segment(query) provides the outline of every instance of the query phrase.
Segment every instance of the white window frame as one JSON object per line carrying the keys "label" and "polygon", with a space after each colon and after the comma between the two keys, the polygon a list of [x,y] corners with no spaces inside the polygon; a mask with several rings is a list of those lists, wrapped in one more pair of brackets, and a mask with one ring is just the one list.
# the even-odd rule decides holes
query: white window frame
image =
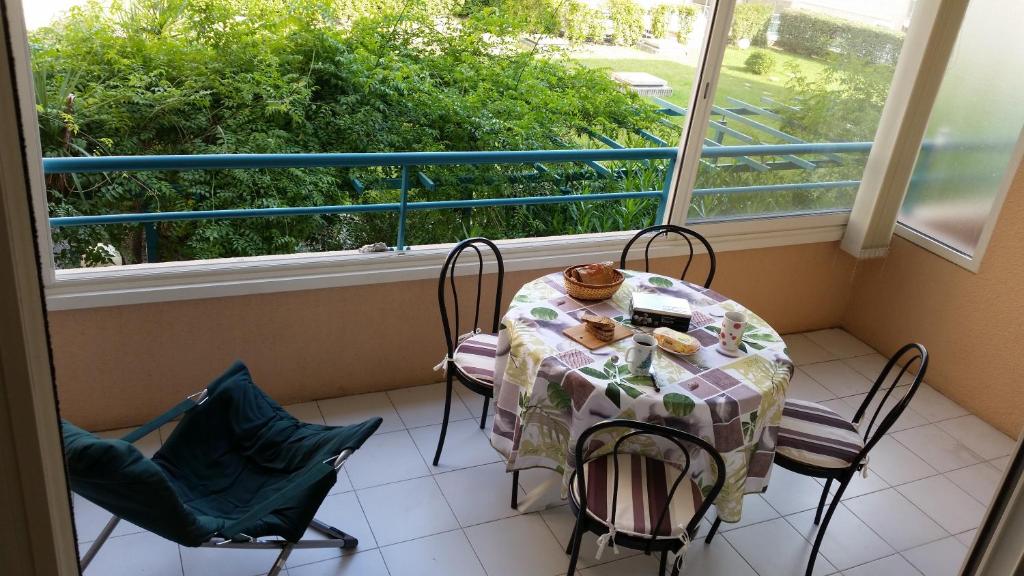
{"label": "white window frame", "polygon": [[[56,310],[324,288],[433,278],[451,245],[416,246],[406,251],[380,254],[359,254],[354,251],[262,256],[79,269],[56,270],[51,259],[44,258],[44,283],[49,309]],[[718,0],[701,57],[703,81],[694,83],[688,116],[670,188],[665,221],[684,225],[696,176],[711,106],[727,44],[729,26],[714,24],[729,21],[737,0]],[[846,210],[828,214],[757,216],[745,219],[692,225],[714,243],[716,252],[841,240],[851,216]],[[508,270],[549,269],[589,260],[617,260],[622,247],[633,232],[606,233],[499,241]],[[34,114],[25,114],[26,147],[39,163],[32,170],[40,230],[49,230],[37,124]],[[15,54],[21,85],[32,87],[27,53]],[[657,257],[682,255],[685,243],[666,242],[652,253]],[[23,110],[34,110],[34,95],[29,92],[20,95]],[[52,254],[50,234],[40,234],[40,247],[44,254]]]}
{"label": "white window frame", "polygon": [[905,224],[897,220],[895,235],[904,239],[974,273],[979,273],[984,256],[999,218],[1003,204],[1024,158],[1024,128],[1022,128],[1006,171],[1002,178],[977,244],[972,254],[967,254],[952,247],[938,239]]}

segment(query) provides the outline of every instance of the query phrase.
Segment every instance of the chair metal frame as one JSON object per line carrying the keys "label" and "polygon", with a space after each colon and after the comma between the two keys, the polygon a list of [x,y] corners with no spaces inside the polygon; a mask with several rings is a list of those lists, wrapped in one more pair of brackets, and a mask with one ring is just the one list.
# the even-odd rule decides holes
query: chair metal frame
{"label": "chair metal frame", "polygon": [[[584,532],[592,532],[599,536],[609,533],[609,526],[591,517],[587,510],[587,496],[584,466],[595,458],[589,458],[586,450],[588,442],[595,433],[611,428],[625,428],[632,429],[617,440],[610,453],[597,458],[613,458],[613,500],[611,522],[614,526],[615,511],[619,488],[619,470],[617,457],[620,449],[625,441],[640,435],[655,436],[671,441],[681,452],[685,458],[679,474],[668,493],[665,506],[660,513],[654,526],[660,526],[666,518],[677,489],[690,475],[690,469],[693,458],[684,443],[694,445],[710,456],[715,466],[715,481],[686,527],[686,535],[689,540],[695,538],[700,522],[723,487],[725,478],[725,464],[719,452],[705,440],[681,430],[646,422],[621,419],[614,419],[598,423],[585,430],[577,442],[575,455],[576,469],[570,482],[576,482],[580,501],[576,502],[576,495],[570,490],[570,506],[577,519],[566,553],[571,555],[567,576],[574,576]],[[645,554],[661,551],[659,576],[665,575],[668,551],[677,552],[684,544],[679,537],[656,536],[644,537],[616,532],[615,544],[630,548],[643,550]],[[677,561],[673,568],[672,576],[678,576],[680,567]]]}
{"label": "chair metal frame", "polygon": [[649,272],[649,253],[653,242],[660,236],[668,237],[671,233],[682,236],[689,246],[689,254],[686,264],[679,279],[684,280],[694,257],[694,249],[693,238],[704,246],[710,262],[709,273],[703,285],[706,289],[710,287],[716,272],[716,256],[710,243],[703,235],[691,229],[671,224],[653,226],[640,230],[631,238],[622,251],[620,259],[620,269],[625,269],[629,251],[635,242],[645,235],[652,234],[645,244],[644,255],[645,271]]}
{"label": "chair metal frame", "polygon": [[[280,549],[279,554],[266,576],[278,576],[285,566],[287,559],[294,549],[310,549],[331,548],[348,549],[358,546],[358,539],[333,526],[314,518],[310,523],[309,527],[323,534],[329,538],[322,540],[302,539],[296,542],[292,542],[279,538],[255,538],[242,535],[249,540],[233,540],[215,536],[202,543],[199,547],[246,549]],[[83,574],[116,527],[121,518],[113,515],[80,560],[80,569]],[[336,471],[340,470],[353,451],[352,449],[345,449],[333,459],[326,460],[323,464],[332,466]]]}
{"label": "chair metal frame", "polygon": [[[827,468],[805,464],[776,452],[775,462],[783,468],[802,475],[826,480],[813,523],[818,526],[805,574],[811,576],[827,527],[848,486],[856,474],[863,469],[870,451],[884,436],[902,415],[922,383],[928,364],[928,352],[922,344],[911,343],[903,346],[889,359],[855,414],[851,422],[860,429],[860,424],[871,403],[895,367],[900,364],[901,370],[885,390],[867,425],[863,430],[864,446],[849,466],[840,468]],[[873,431],[878,418],[897,385],[915,362],[919,363],[917,373],[901,399],[888,411]],[[838,486],[822,522],[822,515],[833,481],[838,481]],[[717,516],[705,541],[709,544],[722,522]]]}
{"label": "chair metal frame", "polygon": [[[461,343],[460,331],[461,321],[458,291],[455,282],[458,260],[466,250],[474,250],[478,262],[473,326],[471,334],[480,330],[480,310],[484,269],[484,255],[480,246],[491,251],[497,264],[497,281],[494,305],[493,319],[489,333],[494,335],[498,332],[501,316],[501,303],[504,278],[504,264],[500,249],[490,240],[483,237],[473,237],[462,241],[455,245],[449,253],[441,270],[438,283],[438,301],[446,348],[445,366],[446,382],[444,415],[438,442],[432,464],[437,467],[442,452],[449,422],[454,380],[458,380],[466,388],[484,397],[479,426],[484,429],[490,400],[493,396],[493,386],[484,386],[458,368],[454,361],[455,351]],[[516,509],[518,502],[518,471],[514,471],[511,507]],[[446,284],[450,288],[454,310],[454,331],[446,298]]]}

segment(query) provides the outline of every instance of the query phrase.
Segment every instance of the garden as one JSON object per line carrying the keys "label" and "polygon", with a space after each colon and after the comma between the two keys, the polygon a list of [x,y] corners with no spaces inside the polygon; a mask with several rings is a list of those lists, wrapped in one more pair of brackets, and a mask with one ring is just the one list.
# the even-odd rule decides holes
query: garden
{"label": "garden", "polygon": [[[590,46],[633,47],[641,40],[661,37],[684,42],[698,15],[693,5],[653,7],[648,15],[633,0],[611,0],[602,11],[574,1],[526,0],[300,0],[139,0],[125,4],[88,3],[31,36],[38,111],[45,157],[175,154],[528,150],[605,147],[604,137],[627,147],[650,147],[649,135],[674,146],[679,137],[678,117],[664,116],[663,106],[625,90],[610,78],[608,71],[645,71],[668,80],[675,91],[667,102],[685,108],[693,71],[681,62],[636,51],[636,58],[612,60],[579,56]],[[715,101],[726,108],[731,98],[774,108],[766,125],[809,142],[871,141],[902,41],[898,35],[813,14],[782,12],[775,46],[766,45],[771,11],[765,3],[740,4]],[[318,168],[109,173],[47,176],[50,216],[396,202],[395,168]],[[125,263],[351,249],[381,241],[394,246],[396,215],[365,213],[253,219],[162,222],[150,231],[159,242],[159,257],[139,225],[108,225],[57,229],[54,237],[60,267],[106,263],[113,255],[98,245],[111,245]],[[409,192],[416,201],[660,190],[665,162],[620,161],[599,172],[582,165],[431,167]],[[408,244],[449,242],[472,235],[508,238],[634,229],[653,222],[657,199],[644,198],[594,203],[479,208],[459,211],[419,211],[409,216]],[[848,201],[849,190],[705,196],[690,211],[697,217],[832,207]],[[755,172],[708,163],[700,169],[698,188],[860,177],[861,162],[847,161],[807,170]],[[522,43],[523,38],[561,38],[567,47]]]}

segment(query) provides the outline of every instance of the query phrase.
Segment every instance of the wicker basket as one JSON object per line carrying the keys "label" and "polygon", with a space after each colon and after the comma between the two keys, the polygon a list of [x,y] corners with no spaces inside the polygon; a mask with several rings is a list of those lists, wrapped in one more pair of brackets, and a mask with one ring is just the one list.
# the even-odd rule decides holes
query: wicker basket
{"label": "wicker basket", "polygon": [[612,297],[618,290],[624,280],[624,276],[619,271],[615,270],[616,280],[608,284],[586,284],[574,279],[571,273],[574,269],[586,265],[576,265],[565,269],[563,273],[564,284],[568,295],[580,300],[604,300]]}

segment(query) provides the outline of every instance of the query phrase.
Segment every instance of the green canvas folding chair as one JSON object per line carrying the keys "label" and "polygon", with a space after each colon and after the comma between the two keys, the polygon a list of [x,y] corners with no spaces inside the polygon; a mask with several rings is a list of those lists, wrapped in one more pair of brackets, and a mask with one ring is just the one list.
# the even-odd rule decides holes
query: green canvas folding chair
{"label": "green canvas folding chair", "polygon": [[[352,426],[323,426],[298,421],[254,385],[246,365],[238,362],[201,392],[188,397],[171,410],[119,440],[101,439],[65,421],[62,425],[70,489],[114,515],[80,561],[83,572],[122,518],[182,546],[281,550],[268,575],[277,576],[293,548],[353,548],[358,539],[315,519],[315,514],[335,482],[339,468],[378,428],[382,419],[374,418]],[[131,444],[181,415],[181,421],[151,460]],[[308,527],[321,532],[327,539],[301,539]]]}

